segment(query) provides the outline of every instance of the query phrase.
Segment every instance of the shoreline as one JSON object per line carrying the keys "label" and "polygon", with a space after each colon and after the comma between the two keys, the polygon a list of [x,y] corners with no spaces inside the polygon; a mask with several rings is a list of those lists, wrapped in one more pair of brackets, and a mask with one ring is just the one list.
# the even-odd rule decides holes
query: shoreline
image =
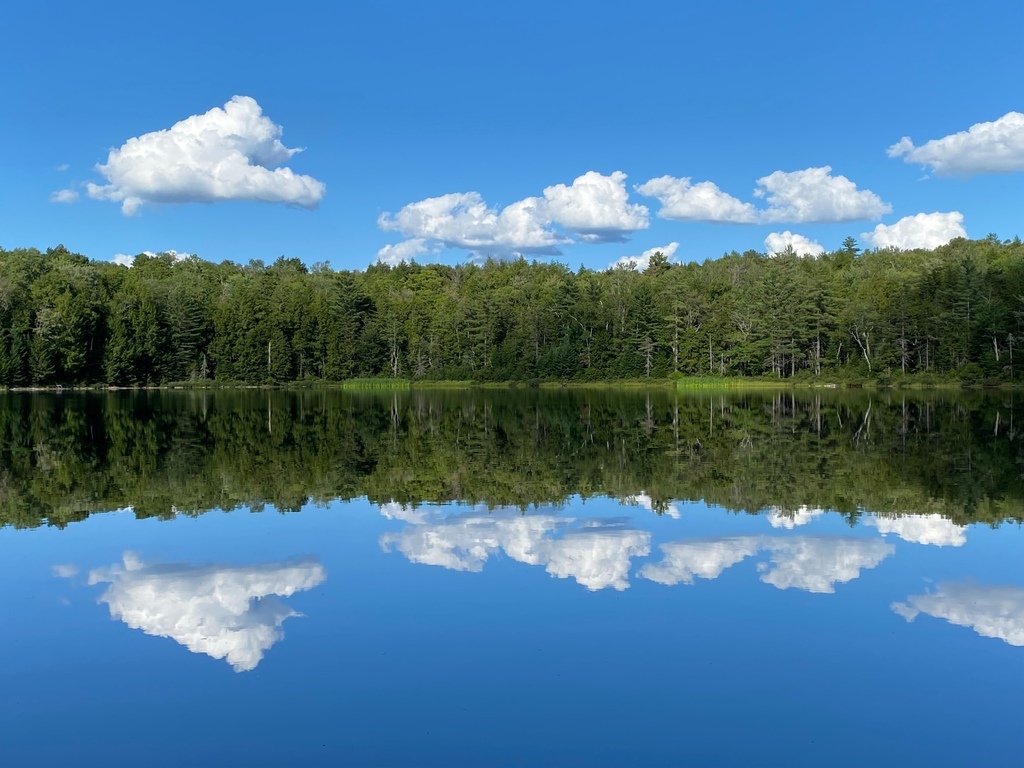
{"label": "shoreline", "polygon": [[333,381],[301,381],[254,384],[238,382],[172,382],[164,384],[127,386],[99,384],[85,385],[41,385],[0,387],[0,393],[32,393],[219,390],[283,390],[401,391],[414,390],[449,391],[479,389],[495,390],[506,389],[580,390],[585,389],[674,389],[680,392],[695,392],[705,390],[912,390],[1011,391],[1024,389],[1024,383],[1006,382],[965,383],[958,381],[922,382],[911,379],[883,382],[875,381],[799,380],[795,381],[745,378],[721,378],[689,377],[688,378],[630,379],[591,381],[559,380],[480,381],[472,380],[360,379]]}

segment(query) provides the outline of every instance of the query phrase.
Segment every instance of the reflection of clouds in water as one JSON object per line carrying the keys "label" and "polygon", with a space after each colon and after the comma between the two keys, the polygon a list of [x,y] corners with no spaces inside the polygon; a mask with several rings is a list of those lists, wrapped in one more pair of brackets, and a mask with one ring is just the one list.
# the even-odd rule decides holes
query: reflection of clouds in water
{"label": "reflection of clouds in water", "polygon": [[770,507],[766,516],[769,523],[773,528],[783,528],[791,530],[795,527],[804,525],[825,514],[825,510],[818,508],[810,508],[806,506],[800,506],[797,510],[791,511],[778,507]]}
{"label": "reflection of clouds in water", "polygon": [[771,552],[772,566],[764,563],[758,567],[762,572],[761,580],[780,589],[797,588],[816,593],[833,593],[835,583],[846,583],[858,577],[861,570],[873,568],[894,551],[893,544],[873,539],[812,537],[799,536],[790,538],[775,538],[768,541],[768,548]]}
{"label": "reflection of clouds in water", "polygon": [[[630,505],[637,505],[649,511],[655,511],[655,503],[651,496],[642,491],[640,494],[624,498],[624,503]],[[679,510],[674,504],[665,503],[661,512],[672,519],[680,519],[681,515]]]}
{"label": "reflection of clouds in water", "polygon": [[940,546],[962,546],[966,541],[966,526],[960,526],[938,514],[928,514],[926,515],[907,515],[899,517],[883,517],[872,515],[864,518],[864,524],[875,527],[882,534],[893,533],[907,542]]}
{"label": "reflection of clouds in water", "polygon": [[419,524],[427,521],[427,510],[420,508],[418,509],[411,505],[391,501],[380,506],[380,512],[386,519],[393,520],[398,520],[414,524]]}
{"label": "reflection of clouds in water", "polygon": [[1024,646],[1024,588],[1008,586],[991,586],[969,583],[941,583],[933,593],[911,596],[903,603],[897,602],[891,606],[894,611],[908,621],[912,621],[921,613],[944,619],[955,625],[969,627],[982,636],[1000,639],[1013,646]]}
{"label": "reflection of clouds in water", "polygon": [[610,587],[620,591],[629,587],[628,576],[632,557],[649,554],[649,532],[625,528],[618,521],[582,521],[545,514],[523,514],[513,510],[447,516],[409,526],[403,531],[381,535],[380,544],[384,550],[397,549],[412,562],[440,566],[451,569],[478,572],[489,557],[501,551],[514,560],[531,565],[543,565],[549,574],[562,578],[572,578],[592,591]]}
{"label": "reflection of clouds in water", "polygon": [[682,583],[692,584],[695,577],[714,580],[726,569],[757,553],[762,541],[757,537],[728,538],[666,543],[661,546],[664,556],[660,564],[649,563],[639,571],[639,575],[652,581],[667,585]]}
{"label": "reflection of clouds in water", "polygon": [[665,555],[660,563],[644,565],[640,572],[641,577],[667,585],[682,583],[691,584],[695,578],[715,579],[726,569],[763,550],[770,552],[771,563],[759,563],[762,581],[781,589],[796,588],[818,593],[833,593],[835,583],[846,583],[858,577],[861,570],[875,567],[895,550],[892,545],[881,540],[800,536],[788,537],[752,537],[746,536],[675,542],[660,545]]}
{"label": "reflection of clouds in water", "polygon": [[300,615],[278,599],[319,585],[327,577],[324,567],[313,558],[279,563],[267,563],[248,566],[171,564],[167,565],[147,565],[131,553],[125,553],[124,564],[90,571],[89,584],[110,584],[100,601],[108,604],[111,616],[150,635],[172,638],[193,652],[224,659],[238,672],[251,670],[257,666],[266,650],[283,637],[281,626],[285,619]]}

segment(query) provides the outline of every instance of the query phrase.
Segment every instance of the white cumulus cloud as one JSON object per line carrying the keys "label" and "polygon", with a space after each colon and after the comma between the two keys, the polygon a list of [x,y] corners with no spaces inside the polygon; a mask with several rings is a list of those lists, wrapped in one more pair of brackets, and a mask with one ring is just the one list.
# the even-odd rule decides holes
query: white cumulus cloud
{"label": "white cumulus cloud", "polygon": [[824,248],[819,243],[804,236],[787,230],[781,233],[775,232],[769,233],[765,240],[765,246],[768,254],[772,255],[786,252],[787,248],[792,248],[793,252],[799,255],[816,257],[824,253]]}
{"label": "white cumulus cloud", "polygon": [[383,213],[377,221],[381,230],[399,232],[412,240],[419,240],[423,246],[430,242],[446,248],[464,249],[478,254],[506,256],[520,253],[557,254],[559,246],[570,242],[567,237],[552,230],[543,212],[544,202],[541,198],[526,198],[499,210],[488,207],[478,192],[448,194],[408,204],[394,214]]}
{"label": "white cumulus cloud", "polygon": [[835,583],[846,583],[857,578],[862,570],[875,567],[894,551],[893,544],[875,539],[836,538],[800,536],[788,538],[775,538],[768,542],[772,565],[761,564],[762,575],[761,580],[780,589],[797,588],[816,593],[834,593]]}
{"label": "white cumulus cloud", "polygon": [[641,272],[647,269],[649,265],[651,257],[656,253],[661,252],[667,259],[672,260],[679,247],[679,242],[672,242],[667,245],[648,249],[638,256],[624,256],[611,264],[609,268],[624,267],[632,267]]}
{"label": "white cumulus cloud", "polygon": [[924,515],[916,514],[896,517],[882,517],[874,515],[863,518],[864,524],[874,527],[882,534],[893,534],[908,542],[938,546],[963,546],[966,542],[966,526],[958,525],[938,514],[930,514]]}
{"label": "white cumulus cloud", "polygon": [[625,234],[649,228],[649,211],[644,205],[628,203],[628,192],[625,186],[626,174],[618,170],[607,176],[591,170],[579,177],[569,186],[559,184],[545,188],[543,194],[546,205],[544,209],[549,220],[560,225],[567,232],[578,235],[584,240],[590,242],[622,241]]}
{"label": "white cumulus cloud", "polygon": [[575,242],[571,235],[592,243],[624,240],[626,235],[649,226],[648,210],[645,206],[629,203],[624,173],[617,171],[608,176],[592,171],[579,177],[570,185],[560,184],[547,187],[541,197],[527,197],[499,209],[488,206],[478,192],[451,193],[407,204],[396,213],[386,212],[378,218],[380,230],[398,232],[408,238],[405,242],[386,246],[378,252],[378,260],[390,263],[443,248],[463,249],[479,256],[509,257],[521,254],[558,255],[560,247]]}
{"label": "white cumulus cloud", "polygon": [[79,193],[75,190],[66,188],[55,191],[50,195],[49,200],[50,202],[67,204],[76,202],[79,198]]}
{"label": "white cumulus cloud", "polygon": [[887,153],[890,158],[903,157],[905,162],[932,168],[937,175],[943,176],[1024,171],[1024,113],[1010,112],[995,121],[974,124],[967,130],[929,141],[917,147],[909,137],[903,137],[901,141],[889,147]]}
{"label": "white cumulus cloud", "polygon": [[544,567],[547,572],[558,578],[571,578],[592,591],[608,588],[623,590],[629,587],[628,576],[632,558],[649,554],[650,533],[625,527],[615,521],[578,520],[546,514],[522,514],[515,510],[499,510],[492,512],[474,512],[437,518],[430,522],[415,521],[403,531],[383,534],[379,542],[385,551],[398,550],[412,562],[438,566],[459,571],[479,572],[490,557],[501,552],[517,562]]}
{"label": "white cumulus cloud", "polygon": [[1024,647],[1024,588],[1009,586],[991,586],[969,583],[941,583],[932,593],[908,597],[907,601],[894,603],[891,609],[908,621],[912,621],[921,613],[944,619],[957,626],[969,627],[982,636],[1000,639],[1012,646]]}
{"label": "white cumulus cloud", "polygon": [[435,252],[436,249],[430,246],[425,238],[414,238],[394,244],[385,245],[377,252],[377,261],[388,265],[395,266],[404,262],[411,262],[415,257]]}
{"label": "white cumulus cloud", "polygon": [[280,626],[288,618],[300,615],[278,599],[318,586],[326,577],[326,571],[316,559],[242,566],[225,565],[145,564],[133,553],[125,553],[122,564],[90,571],[89,584],[109,584],[99,601],[108,604],[111,616],[149,635],[171,638],[191,651],[227,661],[238,672],[254,670],[268,649],[284,636]]}
{"label": "white cumulus cloud", "polygon": [[757,537],[736,537],[666,543],[660,546],[664,556],[661,562],[645,564],[639,571],[640,576],[655,582],[671,586],[679,583],[692,584],[695,578],[715,579],[728,568],[757,553],[762,541]]}
{"label": "white cumulus cloud", "polygon": [[963,226],[963,215],[958,211],[945,213],[937,212],[928,214],[922,213],[905,217],[891,225],[878,224],[871,232],[861,234],[861,239],[874,248],[897,248],[902,250],[921,249],[933,249],[946,244],[954,238],[968,236]]}
{"label": "white cumulus cloud", "polygon": [[855,183],[844,176],[833,176],[829,165],[790,172],[777,171],[758,180],[754,195],[766,200],[769,207],[761,215],[762,220],[768,222],[779,222],[786,221],[799,223],[822,222],[840,222],[865,219],[876,219],[892,210],[891,205],[884,202],[872,191],[858,189]]}
{"label": "white cumulus cloud", "polygon": [[279,167],[301,150],[286,147],[281,141],[282,128],[264,115],[258,103],[250,97],[235,96],[221,108],[214,108],[203,114],[192,116],[165,129],[129,139],[121,147],[111,150],[105,163],[95,167],[108,181],[102,185],[91,183],[87,186],[90,197],[97,199],[121,202],[123,214],[132,215],[145,203],[178,203],[241,200],[283,203],[309,208],[315,208],[325,194],[326,185],[310,176],[297,174],[287,167]]}
{"label": "white cumulus cloud", "polygon": [[758,211],[752,204],[743,202],[723,191],[713,182],[704,181],[693,184],[689,177],[678,178],[666,175],[648,181],[636,187],[636,191],[645,196],[656,198],[662,206],[658,213],[659,217],[672,220],[729,223],[757,223]]}

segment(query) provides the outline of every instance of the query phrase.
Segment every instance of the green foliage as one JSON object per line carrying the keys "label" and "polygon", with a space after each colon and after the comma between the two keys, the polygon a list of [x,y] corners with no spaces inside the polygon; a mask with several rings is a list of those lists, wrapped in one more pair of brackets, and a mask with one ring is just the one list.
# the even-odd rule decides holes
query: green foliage
{"label": "green foliage", "polygon": [[88,260],[63,248],[0,250],[0,385],[151,385],[207,379],[257,384],[389,378],[423,381],[539,382],[701,377],[879,383],[897,385],[906,378],[995,383],[1021,381],[1018,340],[1024,338],[1024,244],[1019,240],[955,240],[933,251],[863,251],[848,237],[840,250],[811,260],[789,252],[771,257],[749,250],[702,263],[674,264],[656,253],[647,269],[570,270],[562,264],[520,260],[457,265],[375,265],[362,272],[333,271],[322,263],[309,270],[296,258],[242,265],[139,254],[131,269]]}

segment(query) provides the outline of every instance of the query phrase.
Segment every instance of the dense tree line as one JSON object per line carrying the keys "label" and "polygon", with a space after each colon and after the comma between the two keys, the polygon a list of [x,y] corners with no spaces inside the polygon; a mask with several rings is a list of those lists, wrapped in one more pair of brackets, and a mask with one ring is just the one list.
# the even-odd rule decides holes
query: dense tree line
{"label": "dense tree line", "polygon": [[679,395],[671,391],[517,390],[371,392],[326,391],[165,391],[0,395],[0,526],[65,525],[96,512],[131,507],[138,517],[165,517],[239,508],[297,511],[307,504],[366,497],[373,503],[463,502],[493,506],[561,505],[574,497],[643,498],[657,512],[678,500],[702,500],[737,512],[796,511],[803,507],[838,510],[852,521],[862,514],[939,513],[958,523],[1024,521],[1024,436],[1018,431],[1024,414],[1016,391],[959,395],[791,391]]}
{"label": "dense tree line", "polygon": [[492,381],[543,379],[591,380],[679,375],[894,378],[905,374],[951,376],[971,381],[1022,378],[1019,343],[1024,337],[1024,243],[990,238],[973,241],[958,239],[935,250],[861,252],[850,238],[841,250],[816,258],[736,252],[702,263],[673,264],[657,254],[645,269],[572,270],[561,264],[521,260],[457,265],[374,265],[363,271],[339,271],[282,257],[270,266],[138,255],[132,268],[87,259],[63,248],[0,250],[0,385],[153,384],[200,379],[255,383],[345,379],[375,376]]}

